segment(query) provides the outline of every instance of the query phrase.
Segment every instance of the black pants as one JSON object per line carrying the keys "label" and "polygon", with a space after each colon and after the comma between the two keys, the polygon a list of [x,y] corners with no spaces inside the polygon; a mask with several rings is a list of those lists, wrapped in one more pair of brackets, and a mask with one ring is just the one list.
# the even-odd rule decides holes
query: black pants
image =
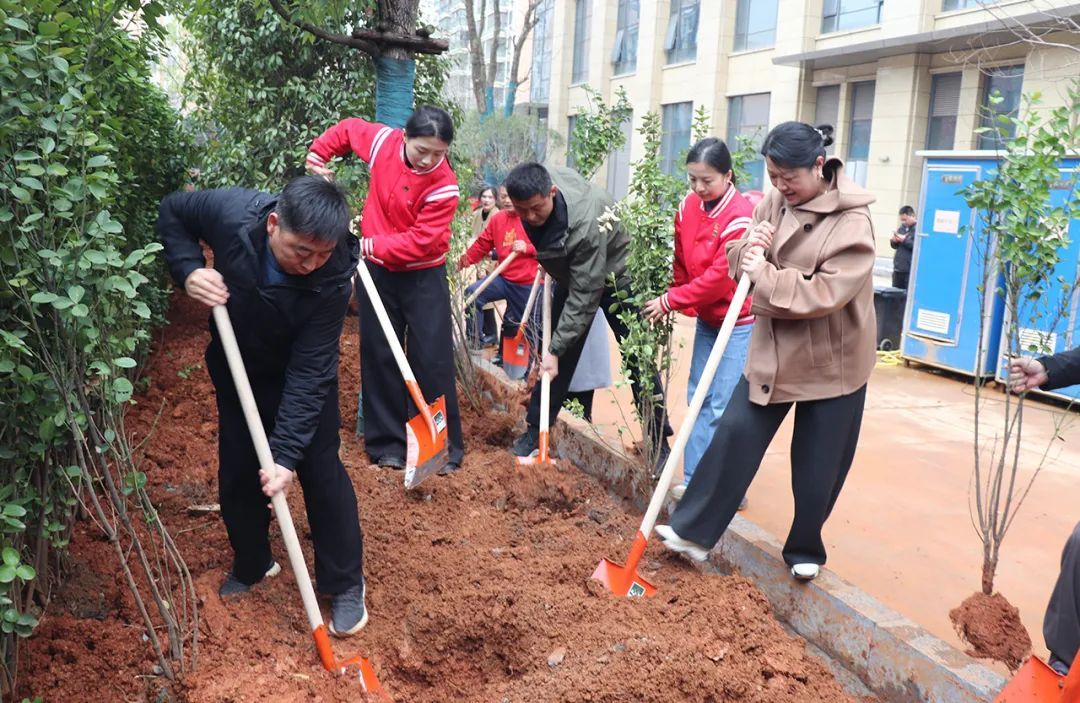
{"label": "black pants", "polygon": [[582,405],[582,416],[584,420],[590,423],[592,422],[592,410],[595,390],[586,390],[588,391],[568,392],[566,396],[566,401],[576,400]]}
{"label": "black pants", "polygon": [[784,560],[790,565],[801,563],[825,564],[826,552],[821,536],[821,530],[841,490],[855,453],[865,400],[866,386],[846,396],[812,401],[778,403],[762,406],[750,403],[748,382],[744,376],[736,386],[711,441],[669,523],[680,537],[707,547],[715,545],[728,526],[759,468],[768,446],[792,405],[797,406],[791,448],[792,486],[795,507],[794,518],[783,551]]}
{"label": "black pants", "polygon": [[[560,357],[558,374],[550,385],[550,409],[549,422],[553,427],[568,393],[568,389],[583,350],[589,330],[587,326],[578,340]],[[626,338],[629,332],[627,326],[617,317],[623,309],[623,304],[612,286],[606,286],[600,302],[600,308],[604,313],[609,325],[620,343]],[[672,432],[667,422],[666,411],[662,395],[663,389],[658,373],[652,370],[652,393],[661,395],[661,399],[653,406],[653,441],[654,447],[664,437],[670,436]],[[527,414],[527,422],[532,427],[539,427],[541,384],[537,383],[530,398]],[[555,290],[552,303],[552,329],[556,328],[568,295],[566,286],[558,285]],[[639,381],[632,377],[632,392],[639,411],[643,408]],[[626,299],[632,299],[632,293]]]}
{"label": "black pants", "polygon": [[[415,271],[393,272],[369,263],[368,268],[399,340],[403,343],[407,358],[428,404],[443,394],[446,400],[449,460],[460,465],[464,453],[456,386],[452,336],[450,301],[444,266]],[[390,456],[404,459],[406,455],[406,422],[418,412],[410,398],[402,377],[367,294],[361,285],[359,290],[361,342],[360,346],[365,445],[368,456],[374,461]]]}
{"label": "black pants", "polygon": [[907,290],[909,283],[909,279],[910,271],[895,271],[894,269],[892,276],[892,287]]}
{"label": "black pants", "polygon": [[1045,616],[1043,628],[1044,638],[1048,649],[1059,659],[1068,664],[1076,664],[1074,658],[1080,648],[1080,523],[1078,523],[1067,541],[1062,554],[1062,568],[1052,593]]}
{"label": "black pants", "polygon": [[[339,456],[340,419],[337,383],[329,391],[319,423],[303,461],[294,468],[303,491],[305,506],[314,545],[316,582],[321,592],[334,596],[362,582],[362,539],[355,492]],[[258,460],[236,391],[221,351],[211,348],[207,354],[207,366],[215,385],[219,418],[219,499],[222,515],[234,554],[232,572],[242,583],[251,584],[261,579],[273,559],[267,532],[273,514],[267,507],[269,500],[262,492],[258,474]],[[267,436],[271,435],[283,388],[284,377],[262,378],[252,374],[250,381]]]}

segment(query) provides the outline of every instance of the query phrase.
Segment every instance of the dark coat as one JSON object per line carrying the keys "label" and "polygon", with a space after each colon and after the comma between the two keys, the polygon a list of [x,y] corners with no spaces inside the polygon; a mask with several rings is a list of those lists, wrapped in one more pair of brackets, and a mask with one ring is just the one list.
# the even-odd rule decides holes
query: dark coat
{"label": "dark coat", "polygon": [[[292,470],[305,457],[326,403],[337,403],[338,346],[352,286],[350,282],[358,260],[358,241],[351,235],[341,241],[325,265],[307,276],[284,275],[285,280],[271,285],[266,280],[266,256],[273,256],[268,247],[266,221],[279,196],[252,190],[236,189],[173,193],[161,201],[158,228],[170,274],[180,286],[195,269],[206,267],[200,240],[208,244],[214,255],[214,268],[222,274],[229,292],[228,309],[248,374],[254,387],[281,387],[281,396],[269,441],[275,462]],[[210,323],[211,340],[206,353],[207,367],[219,392],[233,386],[216,328]]]}
{"label": "dark coat", "polygon": [[1052,390],[1073,385],[1080,384],[1080,347],[1050,356],[1041,357],[1037,360],[1045,367],[1048,377],[1048,381],[1040,387],[1044,390]]}

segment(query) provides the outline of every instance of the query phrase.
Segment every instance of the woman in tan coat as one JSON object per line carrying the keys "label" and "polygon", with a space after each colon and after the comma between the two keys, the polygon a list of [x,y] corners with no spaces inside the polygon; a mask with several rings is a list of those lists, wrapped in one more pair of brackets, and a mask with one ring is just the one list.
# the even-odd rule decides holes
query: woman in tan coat
{"label": "woman in tan coat", "polygon": [[867,382],[875,362],[875,332],[872,272],[875,258],[874,233],[867,207],[875,198],[844,175],[841,161],[825,156],[825,147],[832,143],[832,128],[787,121],[768,133],[761,149],[774,188],[756,208],[748,237],[726,245],[731,271],[748,276],[753,283],[753,313],[756,319],[743,377],[736,387],[709,446],[669,523],[655,528],[667,548],[703,561],[729,525],[778,427],[793,406],[796,412],[791,454],[795,515],[782,555],[797,579],[812,580],[827,557],[820,531],[839,494],[852,461],[860,429]]}

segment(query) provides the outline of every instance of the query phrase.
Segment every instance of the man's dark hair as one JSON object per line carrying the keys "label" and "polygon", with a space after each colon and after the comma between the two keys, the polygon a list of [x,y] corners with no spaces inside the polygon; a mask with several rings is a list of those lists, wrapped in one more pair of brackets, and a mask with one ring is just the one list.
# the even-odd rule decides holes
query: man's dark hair
{"label": "man's dark hair", "polygon": [[550,193],[552,182],[549,172],[544,166],[536,162],[526,162],[514,167],[506,177],[504,185],[510,198],[517,201],[527,200],[538,194],[546,196]]}
{"label": "man's dark hair", "polygon": [[298,236],[312,236],[322,241],[338,242],[349,233],[350,212],[345,192],[339,185],[320,176],[306,175],[291,180],[281,193],[275,209],[282,229]]}
{"label": "man's dark hair", "polygon": [[916,213],[913,207],[909,205],[904,205],[899,210],[899,215],[906,215],[914,217]]}

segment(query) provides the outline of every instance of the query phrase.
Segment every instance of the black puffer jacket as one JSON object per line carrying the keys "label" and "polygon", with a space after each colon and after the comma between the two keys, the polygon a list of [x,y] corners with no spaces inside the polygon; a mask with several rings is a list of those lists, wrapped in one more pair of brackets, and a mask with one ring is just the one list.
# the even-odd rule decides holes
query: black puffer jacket
{"label": "black puffer jacket", "polygon": [[[191,272],[206,265],[200,241],[206,242],[214,253],[214,268],[222,274],[230,294],[227,306],[252,387],[281,388],[281,397],[269,442],[276,463],[293,470],[306,454],[326,403],[337,403],[338,346],[351,289],[351,279],[358,260],[358,242],[352,235],[341,241],[326,264],[307,276],[286,275],[284,282],[268,285],[264,271],[268,249],[266,223],[277,202],[278,195],[240,188],[177,193],[167,196],[160,205],[158,229],[171,275],[180,286]],[[208,369],[217,387],[232,383],[215,326],[210,322],[211,341],[206,354]]]}

